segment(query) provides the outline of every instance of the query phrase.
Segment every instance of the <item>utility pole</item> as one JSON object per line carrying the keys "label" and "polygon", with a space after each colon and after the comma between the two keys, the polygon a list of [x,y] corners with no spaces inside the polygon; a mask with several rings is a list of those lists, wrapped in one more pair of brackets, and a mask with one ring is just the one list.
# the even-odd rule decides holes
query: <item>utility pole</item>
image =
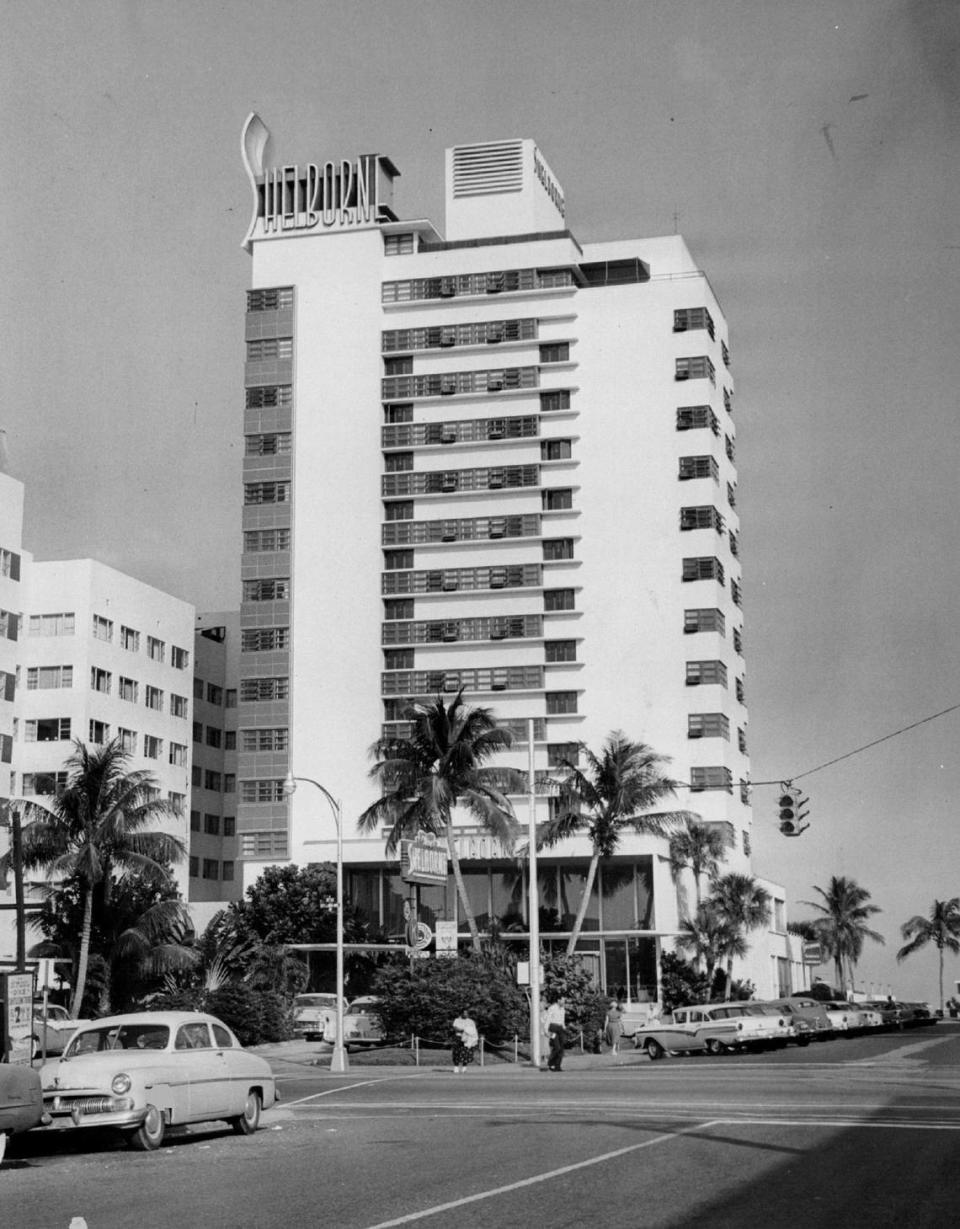
{"label": "utility pole", "polygon": [[24,902],[21,823],[19,811],[15,809],[11,812],[12,833],[11,847],[14,882],[16,919],[16,972],[24,972],[26,968],[26,945],[25,941],[26,921]]}

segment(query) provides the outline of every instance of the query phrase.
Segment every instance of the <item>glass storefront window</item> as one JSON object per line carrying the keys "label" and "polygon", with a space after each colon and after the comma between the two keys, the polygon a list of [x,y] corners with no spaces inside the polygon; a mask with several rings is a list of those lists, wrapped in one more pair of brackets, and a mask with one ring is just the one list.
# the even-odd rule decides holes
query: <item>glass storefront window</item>
{"label": "glass storefront window", "polygon": [[514,869],[504,870],[492,869],[491,876],[492,915],[503,930],[526,930],[524,903],[525,892],[524,885],[525,875],[523,871]]}
{"label": "glass storefront window", "polygon": [[[586,867],[580,868],[560,867],[560,897],[561,929],[572,930],[581,904],[587,873]],[[583,932],[599,930],[599,896],[595,878],[582,927]]]}
{"label": "glass storefront window", "polygon": [[634,884],[634,864],[613,863],[605,865],[601,864],[599,871],[601,887],[601,904],[603,929],[607,931],[628,930],[636,928],[637,911]]}
{"label": "glass storefront window", "polygon": [[[490,903],[489,874],[486,870],[480,871],[464,871],[463,876],[466,893],[478,927],[482,931],[488,929],[490,921]],[[457,893],[457,903],[459,924],[458,928],[460,933],[466,932],[468,928],[462,904]]]}

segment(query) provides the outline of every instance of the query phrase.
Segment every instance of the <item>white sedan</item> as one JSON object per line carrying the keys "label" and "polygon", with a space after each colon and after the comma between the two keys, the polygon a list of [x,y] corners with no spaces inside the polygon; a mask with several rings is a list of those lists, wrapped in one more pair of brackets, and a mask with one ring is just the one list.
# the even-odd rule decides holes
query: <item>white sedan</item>
{"label": "white sedan", "polygon": [[329,1024],[336,1016],[337,995],[328,993],[304,993],[296,996],[294,1003],[294,1033],[308,1040],[322,1040]]}
{"label": "white sedan", "polygon": [[141,1012],[106,1018],[80,1026],[60,1059],[46,1063],[40,1071],[45,1113],[50,1119],[48,1130],[90,1127],[116,1127],[134,1147],[151,1151],[161,1146],[167,1126],[224,1119],[240,1134],[250,1135],[257,1129],[262,1108],[270,1108],[278,1098],[272,1069],[263,1058],[244,1050],[230,1029],[214,1017],[194,1012]]}
{"label": "white sedan", "polygon": [[[384,1040],[378,1013],[380,999],[375,996],[361,996],[354,1000],[344,1012],[343,1023],[344,1031],[343,1042],[345,1046],[361,1043],[372,1043]],[[324,1041],[335,1043],[336,1022],[335,1017],[330,1022],[324,1035]]]}

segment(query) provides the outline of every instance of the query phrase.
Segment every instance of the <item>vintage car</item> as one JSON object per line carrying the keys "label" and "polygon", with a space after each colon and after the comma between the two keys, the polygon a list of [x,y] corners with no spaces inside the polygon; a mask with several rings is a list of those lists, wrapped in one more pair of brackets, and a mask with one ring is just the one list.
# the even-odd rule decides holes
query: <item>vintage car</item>
{"label": "vintage car", "polygon": [[831,1025],[837,1033],[844,1033],[848,1036],[865,1032],[869,1030],[882,1027],[883,1021],[880,1014],[864,1004],[845,1001],[824,1002]]}
{"label": "vintage car", "polygon": [[834,1035],[831,1024],[822,1002],[805,994],[797,993],[784,998],[764,1001],[764,1006],[783,1014],[794,1027],[796,1032],[796,1021],[800,1019],[805,1020],[809,1026],[808,1040],[825,1040]]}
{"label": "vintage car", "polygon": [[49,1002],[45,1010],[42,1002],[35,1002],[33,1010],[33,1049],[34,1057],[51,1057],[61,1054],[79,1025],[86,1022],[73,1019],[65,1007]]}
{"label": "vintage car", "polygon": [[297,1036],[301,1036],[308,1040],[321,1040],[324,1036],[328,1022],[335,1019],[337,1000],[336,994],[324,993],[304,993],[296,996],[294,1003],[294,1031]]}
{"label": "vintage car", "polygon": [[[377,1011],[380,1000],[374,996],[361,996],[354,1000],[344,1012],[343,1022],[344,1028],[343,1045],[348,1046],[352,1044],[369,1044],[383,1041],[383,1032]],[[324,1033],[324,1040],[331,1044],[335,1042],[336,1023],[335,1012]]]}
{"label": "vintage car", "polygon": [[791,1036],[789,1024],[782,1016],[760,1010],[750,1011],[759,1005],[749,1003],[729,1002],[679,1007],[661,1019],[652,1019],[637,1029],[634,1035],[634,1047],[644,1050],[651,1059],[660,1059],[666,1054],[706,1052],[715,1055],[738,1049],[749,1049],[774,1044],[785,1045]]}
{"label": "vintage car", "polygon": [[277,1099],[275,1079],[266,1060],[243,1049],[231,1030],[214,1017],[194,1012],[141,1012],[104,1018],[79,1027],[60,1059],[44,1064],[40,1072],[45,1112],[51,1121],[41,1129],[67,1129],[89,1127],[116,1127],[134,1147],[147,1151],[161,1147],[166,1127],[225,1119],[237,1133],[249,1135],[257,1129],[262,1108],[270,1108]]}
{"label": "vintage car", "polygon": [[2,1163],[9,1136],[15,1133],[26,1131],[40,1124],[43,1116],[43,1104],[39,1074],[29,1066],[3,1063],[0,1066],[0,1163]]}

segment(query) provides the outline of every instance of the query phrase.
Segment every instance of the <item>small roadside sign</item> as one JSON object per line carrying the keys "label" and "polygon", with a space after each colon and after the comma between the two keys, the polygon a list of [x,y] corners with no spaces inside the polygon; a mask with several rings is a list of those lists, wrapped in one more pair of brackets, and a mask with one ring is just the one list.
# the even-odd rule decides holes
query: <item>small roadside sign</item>
{"label": "small roadside sign", "polygon": [[823,963],[823,947],[820,942],[810,941],[805,941],[802,946],[802,963],[810,965],[818,965]]}

